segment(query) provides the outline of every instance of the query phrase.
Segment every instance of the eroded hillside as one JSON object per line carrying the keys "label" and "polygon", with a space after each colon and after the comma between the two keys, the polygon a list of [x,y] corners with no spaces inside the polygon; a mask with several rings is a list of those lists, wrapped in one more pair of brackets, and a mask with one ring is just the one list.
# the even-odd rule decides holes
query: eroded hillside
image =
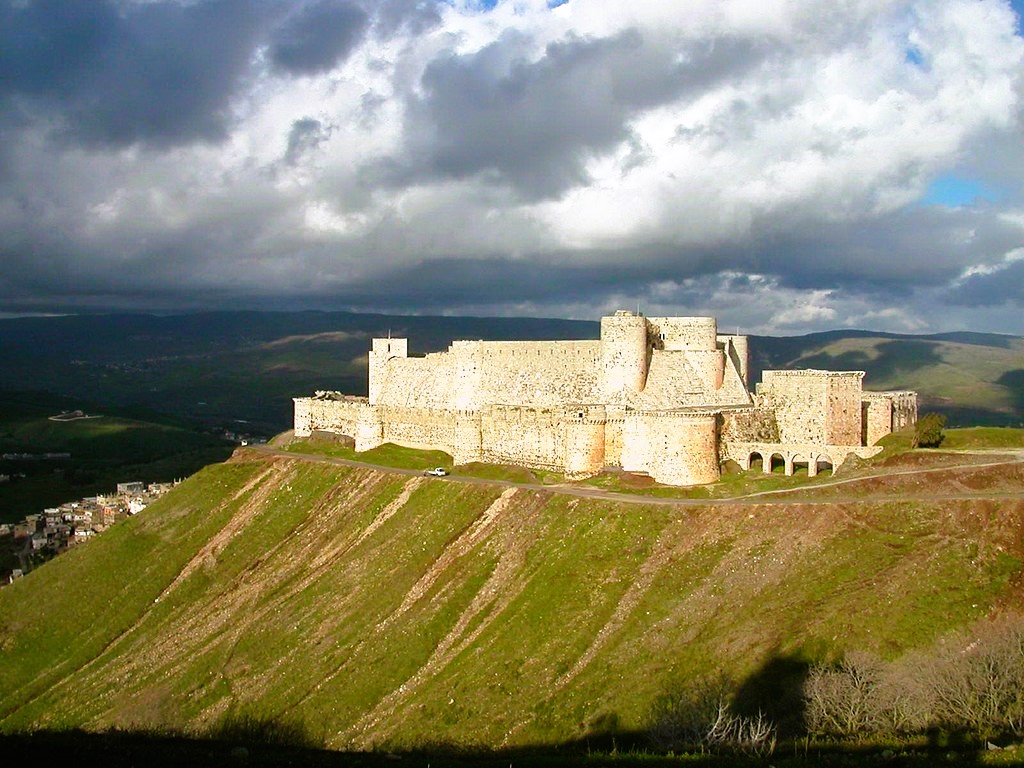
{"label": "eroded hillside", "polygon": [[334,747],[450,742],[501,744],[557,743],[605,729],[643,730],[656,700],[696,676],[724,669],[769,707],[808,661],[858,647],[891,656],[991,613],[1019,604],[1024,499],[1007,495],[1006,476],[1000,476],[999,497],[910,501],[838,499],[790,506],[762,503],[678,507],[575,498],[552,491],[437,480],[287,458],[245,454],[200,472],[147,511],[0,592],[0,717],[5,730],[28,726],[202,726],[234,712],[296,721]]}

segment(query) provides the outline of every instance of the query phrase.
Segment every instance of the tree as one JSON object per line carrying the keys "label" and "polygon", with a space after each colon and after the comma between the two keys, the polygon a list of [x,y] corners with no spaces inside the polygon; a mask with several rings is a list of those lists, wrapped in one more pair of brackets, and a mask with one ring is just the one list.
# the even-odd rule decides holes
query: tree
{"label": "tree", "polygon": [[916,423],[912,448],[925,447],[939,447],[944,437],[943,429],[946,423],[946,415],[931,412],[923,415]]}

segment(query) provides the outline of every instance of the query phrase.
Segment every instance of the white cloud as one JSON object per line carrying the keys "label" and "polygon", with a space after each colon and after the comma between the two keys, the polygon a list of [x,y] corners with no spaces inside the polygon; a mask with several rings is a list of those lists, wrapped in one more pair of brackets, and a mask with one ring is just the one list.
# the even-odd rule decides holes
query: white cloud
{"label": "white cloud", "polygon": [[[770,310],[741,312],[761,329],[819,328],[834,322],[888,323],[902,329],[928,327],[932,314],[878,305],[896,288],[913,297],[914,265],[924,285],[953,285],[1006,268],[1016,251],[1010,233],[1024,203],[1013,195],[987,212],[953,211],[946,229],[975,234],[938,244],[934,231],[901,232],[898,245],[883,242],[894,215],[907,210],[906,222],[925,222],[912,208],[934,176],[970,159],[984,165],[990,140],[1020,132],[1023,48],[1009,4],[1000,0],[847,0],[823,6],[813,0],[572,1],[551,11],[544,0],[504,0],[488,13],[468,1],[443,4],[437,26],[363,35],[332,68],[292,74],[270,66],[266,38],[251,48],[249,68],[232,92],[226,138],[83,147],[56,133],[44,107],[0,117],[6,148],[0,162],[0,278],[10,297],[29,290],[67,294],[69,270],[92,289],[125,285],[124,264],[132,263],[138,291],[166,282],[186,294],[194,284],[249,294],[343,295],[357,303],[360,287],[378,275],[396,279],[429,260],[517,263],[592,294],[558,304],[537,292],[542,279],[499,301],[480,267],[482,302],[468,294],[459,306],[485,311],[597,312],[637,292],[673,311],[687,309],[669,298],[707,279],[707,311],[727,311],[738,279]],[[317,129],[314,137],[288,154],[298,122]],[[629,288],[617,292],[608,270],[629,269]]]}

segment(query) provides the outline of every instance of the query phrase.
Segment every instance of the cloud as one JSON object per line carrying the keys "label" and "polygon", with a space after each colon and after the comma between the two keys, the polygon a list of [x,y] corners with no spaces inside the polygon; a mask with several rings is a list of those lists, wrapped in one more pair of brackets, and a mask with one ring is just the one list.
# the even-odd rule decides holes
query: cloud
{"label": "cloud", "polygon": [[[1017,249],[1024,247],[1024,46],[1013,10],[1004,0],[861,0],[835,5],[823,25],[819,3],[700,0],[684,3],[575,0],[550,9],[546,0],[495,3],[344,0],[97,0],[91,3],[0,0],[0,304],[157,306],[238,305],[343,306],[410,311],[586,315],[638,303],[657,313],[717,313],[725,325],[789,333],[857,322],[879,329],[946,329],[952,321],[1020,333]],[[937,206],[928,196],[944,178],[966,179],[1000,193]]]}
{"label": "cloud", "polygon": [[1009,251],[1001,260],[994,263],[977,265],[968,268],[960,278],[952,283],[949,293],[949,298],[953,303],[971,306],[988,306],[1006,304],[1024,309],[1024,246]]}
{"label": "cloud", "polygon": [[330,70],[346,58],[359,42],[367,26],[368,16],[363,9],[350,3],[333,0],[317,0],[298,9],[276,30],[269,47],[269,57],[276,70],[293,75],[310,75]]}
{"label": "cloud", "polygon": [[192,4],[164,3],[123,4],[105,0],[83,3],[42,0],[28,3],[0,3],[0,99],[6,119],[48,129],[61,138],[93,146],[123,146],[141,141],[163,146],[224,138],[231,121],[229,104],[247,68],[262,21],[258,5],[244,0],[221,0]]}
{"label": "cloud", "polygon": [[587,160],[631,138],[630,119],[637,113],[687,96],[753,66],[762,54],[753,42],[727,39],[704,41],[675,50],[657,40],[651,42],[638,29],[629,29],[607,38],[581,38],[573,35],[549,44],[535,57],[533,39],[513,31],[479,50],[463,54],[448,49],[427,63],[421,79],[421,90],[410,98],[403,151],[415,179],[461,179],[477,175],[487,183],[508,184],[527,199],[554,197],[572,187],[588,183]]}
{"label": "cloud", "polygon": [[286,164],[294,167],[306,153],[313,151],[330,137],[330,129],[324,126],[320,121],[310,117],[304,117],[293,122],[292,127],[288,135],[287,147],[284,158]]}

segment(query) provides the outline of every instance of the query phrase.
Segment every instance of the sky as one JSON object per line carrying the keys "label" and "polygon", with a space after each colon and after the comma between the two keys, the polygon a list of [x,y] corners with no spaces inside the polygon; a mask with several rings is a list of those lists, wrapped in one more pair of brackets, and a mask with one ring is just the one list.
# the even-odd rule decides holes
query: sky
{"label": "sky", "polygon": [[715,315],[724,330],[787,335],[841,327],[916,333],[963,330],[1024,334],[1024,0],[379,0],[0,0],[0,313],[130,309],[310,308],[433,314],[522,315],[594,319],[620,307],[651,315]]}

